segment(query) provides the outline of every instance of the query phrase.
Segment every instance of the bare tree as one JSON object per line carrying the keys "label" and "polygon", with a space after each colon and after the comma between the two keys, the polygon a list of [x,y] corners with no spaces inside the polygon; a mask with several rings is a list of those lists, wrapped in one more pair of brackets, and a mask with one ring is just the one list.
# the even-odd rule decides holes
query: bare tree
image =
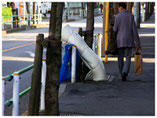
{"label": "bare tree", "polygon": [[[87,4],[87,20],[86,25],[87,23],[86,27],[85,40],[85,41],[90,48],[92,48],[93,39],[94,27],[94,7],[95,3],[89,2]],[[84,64],[83,63],[81,75],[81,80],[85,80],[84,79],[86,75],[89,71],[89,68]]]}
{"label": "bare tree", "polygon": [[92,48],[93,39],[94,27],[94,7],[95,3],[88,2],[87,5],[87,20],[86,25],[87,23],[86,28],[86,42],[89,47]]}
{"label": "bare tree", "polygon": [[11,2],[12,12],[13,20],[12,25],[13,23],[13,28],[16,28],[17,27],[16,22],[16,17],[14,17],[16,14],[15,3],[13,2]]}
{"label": "bare tree", "polygon": [[30,2],[26,2],[26,7],[27,13],[29,16],[28,18],[27,16],[28,23],[28,25],[29,27],[31,22],[30,19],[31,16],[30,15]]}
{"label": "bare tree", "polygon": [[47,69],[46,82],[45,99],[45,115],[59,115],[59,106],[58,99],[59,81],[59,75],[61,63],[61,35],[62,21],[62,17],[64,5],[64,3],[52,3],[51,6],[50,27],[49,25],[49,36],[48,40],[49,44],[47,48],[46,59]]}
{"label": "bare tree", "polygon": [[35,20],[35,16],[36,18],[35,13],[36,15],[36,9],[35,11],[36,7],[35,9],[36,5],[36,4],[37,3],[33,2],[33,23],[34,25],[36,21]]}

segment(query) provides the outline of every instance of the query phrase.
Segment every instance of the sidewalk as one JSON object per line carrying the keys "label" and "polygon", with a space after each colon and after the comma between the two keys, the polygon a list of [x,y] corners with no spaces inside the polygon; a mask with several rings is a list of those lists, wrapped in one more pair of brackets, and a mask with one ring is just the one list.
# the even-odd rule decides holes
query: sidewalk
{"label": "sidewalk", "polygon": [[92,82],[94,81],[81,82],[73,84],[67,84],[65,89],[64,93],[60,96],[59,101],[59,106],[61,115],[76,115],[91,116],[95,115],[108,116],[120,116],[118,115],[127,116],[151,116],[155,115],[155,14],[153,14],[149,20],[141,24],[141,29],[138,30],[142,46],[143,58],[143,74],[139,75],[134,75],[134,60],[132,62],[129,75],[126,82],[122,82],[118,71],[118,64],[115,57],[114,59],[110,58],[108,62],[104,64],[106,69],[107,74],[110,74],[114,76],[113,82]]}

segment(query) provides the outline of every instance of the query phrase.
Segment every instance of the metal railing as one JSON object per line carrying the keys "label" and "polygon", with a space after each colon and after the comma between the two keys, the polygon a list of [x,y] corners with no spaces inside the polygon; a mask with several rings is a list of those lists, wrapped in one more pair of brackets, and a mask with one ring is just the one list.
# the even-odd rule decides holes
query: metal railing
{"label": "metal railing", "polygon": [[[8,75],[4,77],[2,77],[2,116],[4,116],[5,108],[6,107],[10,107],[8,106],[13,105],[12,115],[14,116],[18,116],[19,114],[19,98],[20,98],[26,94],[26,93],[30,91],[31,87],[26,88],[26,89],[21,92],[19,92],[20,84],[20,75],[21,75],[26,72],[32,69],[34,65],[35,64],[33,64],[25,68],[23,68],[23,69],[13,73],[13,74]],[[5,88],[6,82],[10,82],[13,78],[13,97],[6,101],[5,100]],[[46,68],[45,59],[43,59],[42,64],[42,81],[41,83],[44,84],[44,87],[45,85],[45,79],[46,75],[45,77],[46,73]],[[42,104],[40,105],[44,106],[43,103],[44,105],[43,99],[44,101],[43,97],[44,92],[41,92],[41,98]],[[45,89],[43,90],[43,88],[42,86],[41,91],[43,91],[45,91]],[[44,83],[43,82],[44,81]]]}
{"label": "metal railing", "polygon": [[[2,17],[2,29],[4,29],[4,25],[6,24],[10,24],[12,29],[13,27],[13,22],[18,22],[20,28],[22,25],[23,24],[27,24],[28,26],[28,21],[33,22],[35,22],[36,25],[36,23],[39,24],[42,20],[42,14],[37,14],[31,15],[33,14],[28,14],[26,15],[19,15],[5,16]],[[12,20],[15,18],[16,18],[16,20]]]}
{"label": "metal railing", "polygon": [[[19,100],[20,102],[19,98],[20,98],[25,95],[25,94],[31,90],[31,87],[26,88],[26,89],[21,92],[19,92],[20,84],[20,75],[21,75],[26,72],[27,72],[33,68],[34,66],[34,64],[33,64],[29,66],[11,74],[4,77],[2,77],[2,116],[4,116],[5,108],[5,107],[9,107],[9,106],[13,105],[12,111],[12,115],[14,116],[18,116],[19,114]],[[46,62],[45,64],[46,59],[43,59],[42,62],[42,72],[41,76],[42,74],[41,83],[41,95],[40,99],[41,97],[40,104],[40,110],[44,110],[45,108],[45,91],[46,75]],[[75,83],[76,81],[76,48],[74,45],[72,48],[72,56],[71,73],[71,83]],[[13,97],[6,101],[5,100],[5,86],[6,82],[11,82],[9,81],[13,80]]]}

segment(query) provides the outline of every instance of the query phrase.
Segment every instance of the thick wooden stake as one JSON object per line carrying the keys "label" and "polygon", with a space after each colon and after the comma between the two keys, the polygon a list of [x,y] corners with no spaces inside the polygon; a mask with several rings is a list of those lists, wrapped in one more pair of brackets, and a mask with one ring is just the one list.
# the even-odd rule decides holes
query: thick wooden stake
{"label": "thick wooden stake", "polygon": [[43,48],[40,43],[43,41],[44,37],[44,35],[43,34],[39,34],[37,37],[36,42],[35,59],[34,62],[34,66],[32,75],[32,79],[31,88],[29,102],[29,108],[28,115],[32,116],[37,115],[39,115],[40,100],[40,96],[41,80],[41,74],[42,64],[42,60]]}

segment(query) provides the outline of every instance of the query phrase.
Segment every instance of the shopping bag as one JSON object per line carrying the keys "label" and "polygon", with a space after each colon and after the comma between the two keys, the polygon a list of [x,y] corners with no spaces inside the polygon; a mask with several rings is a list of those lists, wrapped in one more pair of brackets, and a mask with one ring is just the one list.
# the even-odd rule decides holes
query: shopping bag
{"label": "shopping bag", "polygon": [[142,67],[143,69],[142,64],[142,55],[141,51],[136,51],[135,56],[135,74],[142,74]]}

